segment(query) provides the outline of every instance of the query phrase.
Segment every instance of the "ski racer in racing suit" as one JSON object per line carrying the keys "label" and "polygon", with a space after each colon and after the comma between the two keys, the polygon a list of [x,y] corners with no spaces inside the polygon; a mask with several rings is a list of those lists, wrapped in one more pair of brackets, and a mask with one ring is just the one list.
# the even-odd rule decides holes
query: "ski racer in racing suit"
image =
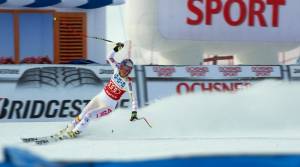
{"label": "ski racer in racing suit", "polygon": [[87,126],[91,119],[96,119],[108,115],[113,111],[114,111],[119,100],[126,91],[126,87],[127,87],[129,95],[132,105],[132,111],[130,121],[134,121],[138,119],[137,116],[137,103],[133,93],[132,86],[132,81],[129,75],[133,68],[133,63],[131,59],[125,59],[119,64],[114,58],[115,54],[124,47],[124,43],[117,43],[112,52],[108,57],[107,55],[107,60],[113,68],[114,72],[111,78],[102,91],[91,100],[83,110],[66,128],[61,131],[62,135],[67,138],[73,138],[80,134]]}

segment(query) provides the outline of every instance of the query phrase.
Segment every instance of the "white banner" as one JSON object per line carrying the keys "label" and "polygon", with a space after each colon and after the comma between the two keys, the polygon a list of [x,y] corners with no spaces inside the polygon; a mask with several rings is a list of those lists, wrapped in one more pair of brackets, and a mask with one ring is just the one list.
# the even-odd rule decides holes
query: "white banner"
{"label": "white banner", "polygon": [[289,66],[289,73],[290,79],[300,79],[300,66]]}
{"label": "white banner", "polygon": [[178,80],[174,81],[148,81],[147,84],[147,90],[148,100],[150,103],[155,100],[166,97],[174,95],[179,95],[187,93],[200,92],[231,92],[236,91],[240,89],[245,88],[252,85],[255,81],[225,81],[227,80],[219,81],[183,81]]}
{"label": "white banner", "polygon": [[300,1],[296,0],[159,0],[158,6],[159,12],[159,30],[164,37],[170,39],[180,39],[218,41],[269,41],[292,42],[300,42],[300,24],[299,20],[300,12],[299,8],[300,4]]}
{"label": "white banner", "polygon": [[282,78],[281,66],[146,66],[145,69],[146,73],[146,77],[151,78],[178,78],[201,79],[214,79],[218,80],[227,79],[236,79],[259,78]]}
{"label": "white banner", "polygon": [[[3,80],[13,80],[17,81],[22,76],[25,71],[30,71],[30,73],[49,73],[49,71],[47,72],[47,70],[48,70],[52,71],[55,69],[59,71],[57,72],[61,72],[67,69],[68,70],[72,72],[76,71],[79,73],[86,73],[85,69],[87,69],[87,71],[93,72],[93,74],[100,78],[105,79],[109,79],[113,73],[113,68],[109,65],[105,66],[105,65],[61,65],[42,65],[34,64],[28,65],[23,64],[19,65],[1,65],[0,68],[0,81]],[[135,76],[134,71],[134,69],[130,75],[130,77],[134,77]]]}
{"label": "white banner", "polygon": [[[80,65],[0,65],[0,122],[19,121],[57,121],[68,120],[80,113],[81,109],[95,96],[101,91],[113,73],[112,67],[108,66]],[[138,66],[137,73],[132,75],[134,78],[134,90],[141,106],[154,100],[169,96],[194,92],[229,92],[238,90],[252,85],[262,79],[287,79],[290,75],[290,78],[295,79],[300,78],[300,66],[289,66],[289,75],[287,71],[283,71],[281,66],[264,66],[259,66]],[[127,108],[131,107],[127,93],[119,102],[119,107],[123,108]],[[136,94],[139,93],[139,98]],[[140,100],[142,96],[143,101]]]}
{"label": "white banner", "polygon": [[[56,121],[69,120],[79,114],[88,102],[101,91],[114,72],[110,66],[82,65],[0,65],[0,98],[4,98],[0,100],[0,122],[19,121]],[[125,108],[132,107],[127,92],[119,102],[118,107]],[[135,93],[136,86],[134,82],[133,88]]]}

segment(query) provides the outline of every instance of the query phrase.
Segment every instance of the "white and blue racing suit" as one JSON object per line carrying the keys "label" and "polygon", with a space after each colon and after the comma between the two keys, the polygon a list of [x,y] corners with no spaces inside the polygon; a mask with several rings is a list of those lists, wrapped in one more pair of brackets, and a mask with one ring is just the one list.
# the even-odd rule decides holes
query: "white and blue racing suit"
{"label": "white and blue racing suit", "polygon": [[74,132],[77,131],[82,132],[83,130],[87,125],[90,121],[92,119],[100,118],[109,114],[113,111],[114,111],[118,102],[124,93],[128,90],[129,96],[131,100],[132,105],[132,111],[137,111],[137,104],[136,99],[133,93],[132,84],[132,79],[128,77],[124,78],[122,78],[119,74],[119,63],[114,59],[115,53],[116,52],[112,52],[108,57],[107,55],[107,60],[113,68],[114,72],[112,76],[108,82],[104,87],[104,88],[97,96],[92,99],[89,103],[83,110],[81,114],[75,118],[76,119],[72,121],[72,124],[74,128],[72,128]]}

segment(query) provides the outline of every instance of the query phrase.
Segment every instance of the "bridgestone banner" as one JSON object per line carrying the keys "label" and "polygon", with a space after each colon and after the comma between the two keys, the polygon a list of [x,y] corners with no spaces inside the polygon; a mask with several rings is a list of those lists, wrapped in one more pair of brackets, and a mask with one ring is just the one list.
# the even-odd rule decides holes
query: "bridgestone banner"
{"label": "bridgestone banner", "polygon": [[[113,74],[113,69],[109,66],[81,65],[83,66],[73,65],[0,65],[0,98],[0,122],[15,121],[56,121],[69,120],[79,114],[88,102],[95,96],[102,91],[103,88]],[[118,107],[125,108],[132,107],[127,94],[125,94],[118,104]],[[134,78],[134,71],[131,76]],[[135,83],[133,88],[135,91]]]}

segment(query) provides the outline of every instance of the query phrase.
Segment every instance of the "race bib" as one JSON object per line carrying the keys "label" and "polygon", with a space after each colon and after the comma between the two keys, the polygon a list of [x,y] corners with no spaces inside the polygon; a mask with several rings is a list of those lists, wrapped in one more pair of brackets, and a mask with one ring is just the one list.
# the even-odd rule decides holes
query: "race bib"
{"label": "race bib", "polygon": [[125,92],[126,91],[122,89],[111,80],[110,80],[107,85],[106,85],[104,89],[106,94],[110,97],[115,100],[119,100],[121,97]]}

